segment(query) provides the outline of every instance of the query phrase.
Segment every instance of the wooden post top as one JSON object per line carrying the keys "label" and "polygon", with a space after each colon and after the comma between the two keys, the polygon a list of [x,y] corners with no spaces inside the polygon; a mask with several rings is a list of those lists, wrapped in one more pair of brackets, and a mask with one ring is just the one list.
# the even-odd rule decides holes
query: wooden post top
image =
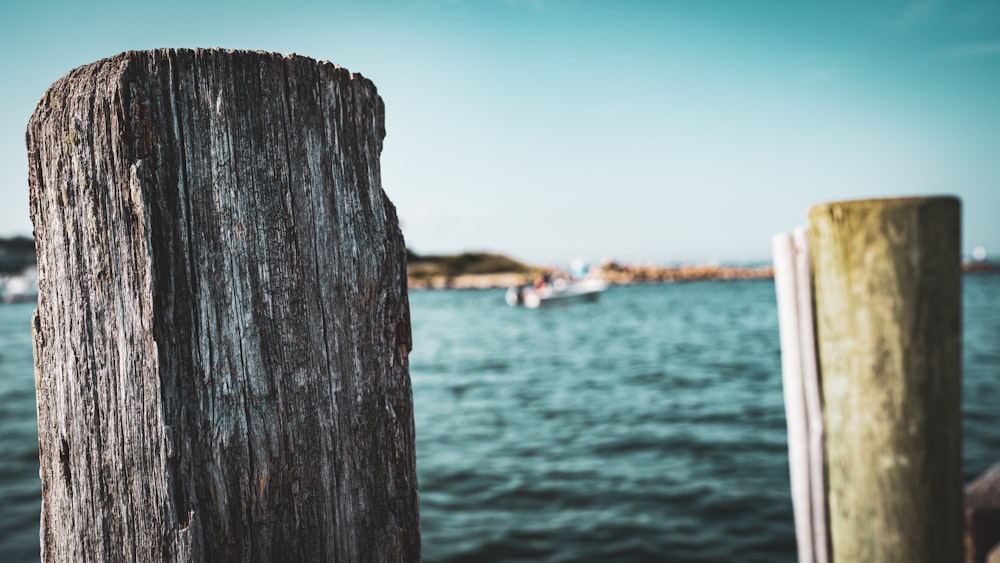
{"label": "wooden post top", "polygon": [[809,216],[832,209],[844,209],[883,208],[916,207],[933,204],[960,204],[961,200],[958,196],[943,194],[941,195],[923,195],[852,199],[828,201],[812,205],[809,209]]}

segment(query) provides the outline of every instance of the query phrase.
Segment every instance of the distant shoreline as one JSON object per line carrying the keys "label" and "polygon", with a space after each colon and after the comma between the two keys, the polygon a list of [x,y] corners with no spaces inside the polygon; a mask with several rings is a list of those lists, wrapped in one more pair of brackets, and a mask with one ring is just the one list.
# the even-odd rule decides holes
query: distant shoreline
{"label": "distant shoreline", "polygon": [[[684,266],[682,267],[663,267],[661,272],[651,275],[647,273],[636,276],[620,276],[613,280],[607,280],[614,285],[707,281],[760,280],[769,280],[773,278],[773,270],[770,265],[756,269],[719,266]],[[532,283],[533,277],[520,274],[500,273],[502,274],[464,274],[452,277],[442,276],[415,278],[408,278],[408,288],[412,290],[467,289],[496,289],[513,287]],[[966,263],[963,268],[963,272],[968,274],[991,273],[1000,273],[1000,265],[991,263],[985,268]]]}
{"label": "distant shoreline", "polygon": [[[533,283],[535,279],[549,268],[521,262],[504,254],[479,252],[469,252],[447,255],[421,255],[407,251],[407,280],[409,289],[475,289],[504,288]],[[615,285],[715,280],[769,279],[773,277],[773,268],[770,264],[757,266],[744,266],[713,263],[674,265],[637,264],[606,261],[589,269],[588,276],[601,278]],[[8,279],[35,266],[34,242],[26,236],[0,240],[0,277]],[[963,272],[1000,272],[1000,263],[989,261],[963,263]]]}
{"label": "distant shoreline", "polygon": [[[457,255],[426,257],[411,255],[408,267],[408,287],[415,290],[430,289],[495,289],[530,284],[548,268],[524,264],[501,254],[477,253],[465,253]],[[609,261],[590,270],[587,276],[603,279],[614,285],[624,285],[642,283],[660,283],[717,280],[773,279],[773,265],[749,266],[729,265],[713,263],[674,265],[632,264]],[[963,262],[962,268],[964,272],[1000,272],[1000,263],[986,261],[982,262]],[[503,271],[482,271],[488,269],[487,263],[503,263],[507,269]],[[461,269],[453,267],[456,261],[468,264],[476,264],[478,268]]]}
{"label": "distant shoreline", "polygon": [[[586,276],[604,279],[613,285],[624,285],[638,283],[658,283],[709,280],[768,279],[773,277],[773,266],[748,267],[711,264],[666,266],[643,264],[623,264],[609,262],[590,270]],[[512,287],[532,283],[545,268],[539,267],[528,267],[524,272],[470,273],[465,272],[451,275],[441,273],[430,275],[408,275],[409,289],[484,289]]]}

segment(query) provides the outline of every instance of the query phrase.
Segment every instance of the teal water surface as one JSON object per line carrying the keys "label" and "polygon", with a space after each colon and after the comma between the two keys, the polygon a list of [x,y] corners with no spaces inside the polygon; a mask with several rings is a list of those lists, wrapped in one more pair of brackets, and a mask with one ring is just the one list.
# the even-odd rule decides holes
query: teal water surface
{"label": "teal water surface", "polygon": [[[410,293],[414,348],[410,357],[415,403],[423,544],[425,561],[795,561],[795,552],[788,475],[774,283],[764,280],[611,287],[597,303],[538,310],[507,308],[501,291],[426,291]],[[3,561],[37,561],[40,494],[30,333],[31,304],[0,306],[0,536]],[[968,481],[1000,458],[1000,311],[1000,275],[967,275],[964,294],[964,474]]]}
{"label": "teal water surface", "polygon": [[[424,554],[427,561],[795,561],[796,554],[789,486],[778,330],[773,281],[757,280],[614,287],[595,304],[536,310],[503,308],[500,292],[424,292],[411,294],[414,341],[411,364],[415,398]],[[965,276],[964,375],[964,475],[969,481],[1000,457],[1000,310],[1000,275]]]}
{"label": "teal water surface", "polygon": [[34,302],[13,304],[0,304],[0,553],[5,562],[39,561],[39,527],[41,490],[38,473],[38,446],[30,318],[35,308]]}

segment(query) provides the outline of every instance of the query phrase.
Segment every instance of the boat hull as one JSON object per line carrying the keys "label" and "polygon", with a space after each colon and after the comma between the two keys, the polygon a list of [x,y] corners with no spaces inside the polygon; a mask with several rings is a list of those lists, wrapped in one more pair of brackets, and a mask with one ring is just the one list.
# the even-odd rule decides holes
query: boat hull
{"label": "boat hull", "polygon": [[537,308],[565,304],[575,302],[589,302],[596,301],[602,292],[607,289],[608,285],[604,280],[584,280],[576,282],[565,282],[539,288],[523,287],[509,289],[506,295],[506,300],[509,305],[514,306],[520,305],[529,308]]}

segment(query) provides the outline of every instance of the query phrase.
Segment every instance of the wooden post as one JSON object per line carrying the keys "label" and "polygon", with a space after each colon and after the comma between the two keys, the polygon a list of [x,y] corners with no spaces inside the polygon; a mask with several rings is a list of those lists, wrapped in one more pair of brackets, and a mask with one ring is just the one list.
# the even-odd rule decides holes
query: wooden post
{"label": "wooden post", "polygon": [[807,237],[804,229],[796,229],[795,233],[781,233],[773,236],[774,278],[778,304],[784,398],[788,437],[790,478],[799,563],[827,563],[829,558],[828,520],[827,515],[822,402],[817,362],[813,309],[812,279]]}
{"label": "wooden post", "polygon": [[411,390],[407,365],[410,340],[404,246],[393,207],[381,189],[379,159],[384,133],[383,104],[370,81],[324,61],[259,52],[212,50],[160,50],[126,53],[73,70],[45,93],[28,125],[31,208],[38,248],[40,293],[34,328],[42,488],[41,550],[45,561],[414,561],[420,550]]}
{"label": "wooden post", "polygon": [[953,197],[907,198],[838,202],[814,206],[809,213],[809,245],[813,260],[817,332],[826,428],[831,546],[834,562],[879,561],[935,562],[962,561],[962,499],[960,410],[961,288],[960,265],[960,202]]}

